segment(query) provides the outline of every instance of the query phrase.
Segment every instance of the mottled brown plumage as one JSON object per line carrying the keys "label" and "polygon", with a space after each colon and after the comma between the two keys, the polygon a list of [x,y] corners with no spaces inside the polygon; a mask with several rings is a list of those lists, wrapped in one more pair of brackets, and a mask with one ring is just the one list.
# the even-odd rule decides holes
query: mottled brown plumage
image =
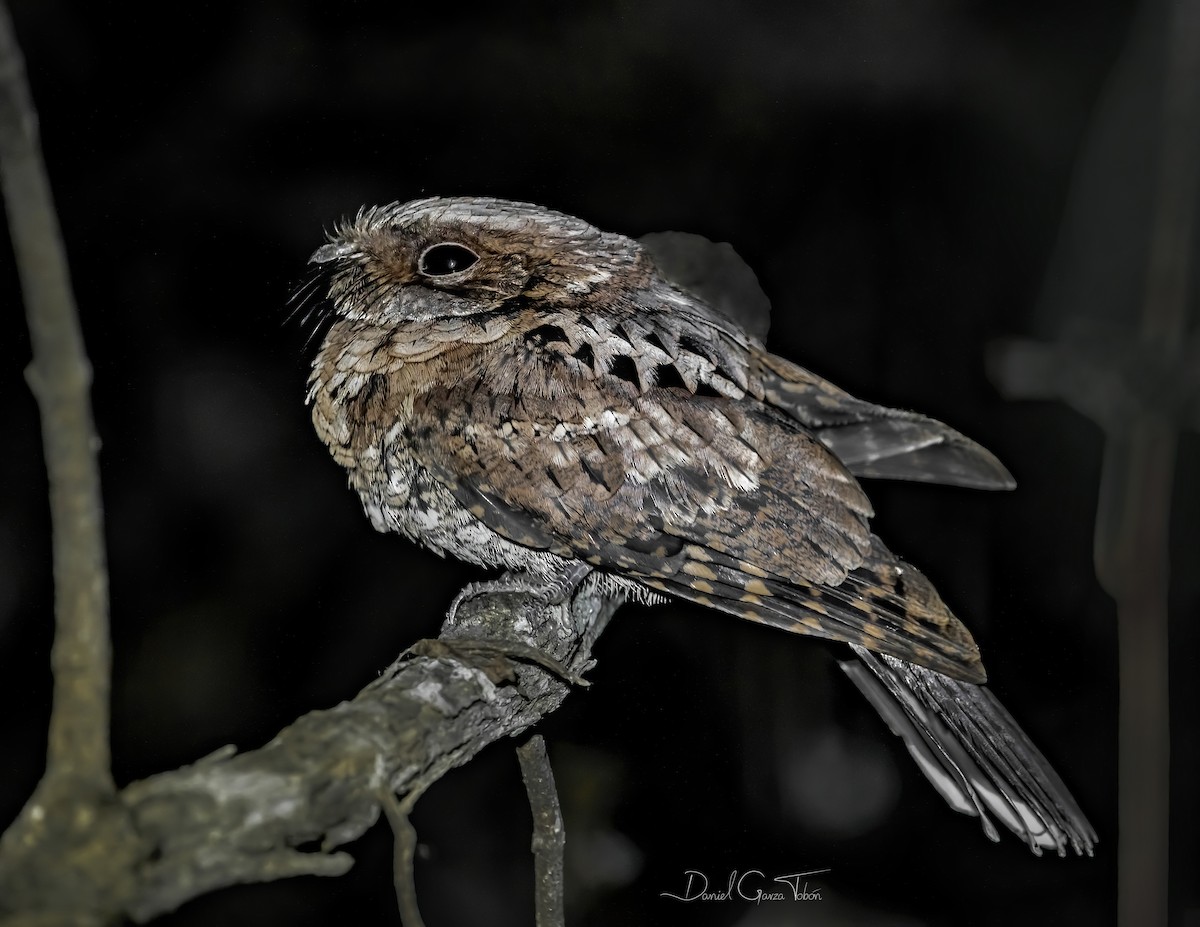
{"label": "mottled brown plumage", "polygon": [[[782,629],[855,644],[871,674],[850,673],[861,687],[887,690],[900,707],[889,722],[926,728],[897,692],[914,690],[870,651],[963,687],[985,679],[976,644],[920,572],[896,558],[869,529],[871,506],[856,477],[891,477],[995,488],[1011,487],[1011,478],[993,456],[949,427],[921,416],[864,403],[763,348],[763,324],[705,287],[703,267],[668,275],[678,240],[657,238],[644,245],[539,207],[489,199],[427,199],[363,211],[312,256],[330,270],[329,299],[336,318],[314,363],[309,395],[316,430],[349,475],[374,525],[475,564],[512,570],[550,599],[584,582],[649,601],[665,593]],[[1066,812],[1040,814],[1047,843],[1016,826],[1033,845],[1090,847],[1093,836],[1060,784],[1042,777],[1042,803]],[[1016,726],[1018,761],[1054,776]],[[944,753],[937,736],[908,730],[905,738]],[[957,786],[985,821],[977,794]],[[1022,793],[1012,801],[1038,804]]]}

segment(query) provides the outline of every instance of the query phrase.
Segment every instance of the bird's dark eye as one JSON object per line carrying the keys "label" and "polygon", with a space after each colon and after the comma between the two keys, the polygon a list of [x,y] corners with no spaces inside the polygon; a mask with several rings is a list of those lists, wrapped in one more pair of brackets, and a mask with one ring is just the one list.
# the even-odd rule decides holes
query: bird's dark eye
{"label": "bird's dark eye", "polygon": [[467,269],[479,260],[478,255],[465,246],[454,243],[442,243],[431,246],[424,251],[419,259],[418,268],[421,273],[431,276],[441,276],[458,273]]}

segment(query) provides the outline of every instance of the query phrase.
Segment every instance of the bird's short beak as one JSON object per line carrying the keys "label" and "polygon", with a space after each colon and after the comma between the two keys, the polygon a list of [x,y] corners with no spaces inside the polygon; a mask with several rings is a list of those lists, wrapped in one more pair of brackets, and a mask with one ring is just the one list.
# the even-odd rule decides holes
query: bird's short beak
{"label": "bird's short beak", "polygon": [[354,248],[346,242],[334,241],[317,248],[310,257],[308,263],[323,264],[342,258],[353,252]]}

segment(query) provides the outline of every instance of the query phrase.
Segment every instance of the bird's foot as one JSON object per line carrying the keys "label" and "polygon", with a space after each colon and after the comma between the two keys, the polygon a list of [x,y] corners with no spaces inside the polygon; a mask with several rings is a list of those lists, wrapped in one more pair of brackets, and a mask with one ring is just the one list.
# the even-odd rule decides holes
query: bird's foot
{"label": "bird's foot", "polygon": [[567,601],[591,570],[585,563],[575,563],[548,577],[540,577],[529,573],[507,574],[498,579],[471,583],[461,589],[452,602],[447,613],[447,619],[453,621],[463,603],[479,596],[497,594],[528,595],[547,605],[556,605]]}
{"label": "bird's foot", "polygon": [[[519,640],[503,639],[466,638],[451,639],[421,639],[408,649],[407,654],[434,658],[443,657],[459,658],[468,657],[473,665],[479,665],[493,682],[512,681],[515,677],[509,664],[514,661],[534,664],[552,673],[571,685],[588,688],[591,683],[561,661],[535,646]],[[480,664],[479,656],[498,658],[486,664]]]}

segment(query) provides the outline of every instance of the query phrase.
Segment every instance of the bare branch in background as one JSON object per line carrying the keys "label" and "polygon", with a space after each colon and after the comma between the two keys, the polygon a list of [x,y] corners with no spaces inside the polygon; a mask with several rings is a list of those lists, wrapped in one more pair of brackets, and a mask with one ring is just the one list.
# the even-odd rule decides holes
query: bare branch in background
{"label": "bare branch in background", "polygon": [[1190,286],[1195,269],[1195,220],[1200,168],[1200,0],[1173,0],[1157,37],[1167,56],[1161,95],[1160,133],[1142,299],[1136,334],[1065,338],[1055,346],[1020,341],[997,350],[993,375],[1010,398],[1060,398],[1101,425],[1107,437],[1099,498],[1094,551],[1098,580],[1117,602],[1120,649],[1119,923],[1127,926],[1167,922],[1170,745],[1168,667],[1169,530],[1179,431],[1195,425],[1195,346],[1187,346]]}

